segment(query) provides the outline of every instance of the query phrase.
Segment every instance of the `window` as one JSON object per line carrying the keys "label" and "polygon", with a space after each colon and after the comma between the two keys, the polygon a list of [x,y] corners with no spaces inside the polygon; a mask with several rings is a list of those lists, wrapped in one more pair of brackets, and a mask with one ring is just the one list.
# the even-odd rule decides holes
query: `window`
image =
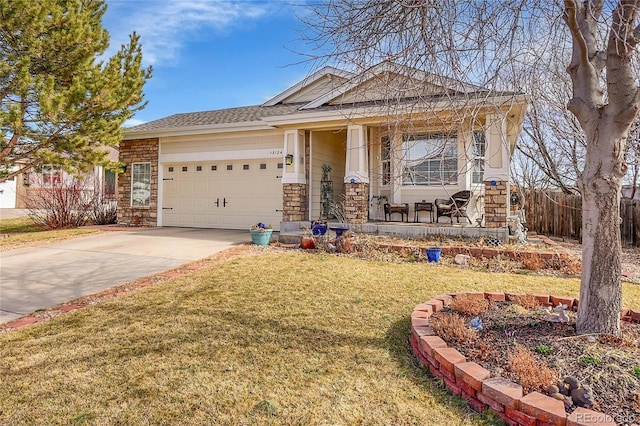
{"label": "window", "polygon": [[202,171],[202,166],[196,166],[196,171]]}
{"label": "window", "polygon": [[150,203],[151,185],[151,163],[132,163],[132,181],[131,204],[132,207],[149,207]]}
{"label": "window", "polygon": [[174,172],[174,167],[168,167],[168,172]]}
{"label": "window", "polygon": [[187,172],[188,170],[188,166],[182,166],[182,172]]}
{"label": "window", "polygon": [[243,166],[243,170],[249,170],[249,166],[248,164],[244,164]]}
{"label": "window", "polygon": [[486,137],[484,131],[475,131],[473,134],[473,143],[472,148],[473,160],[472,183],[477,184],[484,182],[484,169],[486,146]]}
{"label": "window", "polygon": [[42,181],[43,187],[49,187],[47,188],[56,187],[60,187],[62,180],[62,174],[60,170],[55,168],[51,165],[45,165],[42,169]]}
{"label": "window", "polygon": [[281,163],[277,163],[277,168],[279,169],[283,169],[283,163],[279,162]]}
{"label": "window", "polygon": [[116,173],[112,170],[105,170],[104,175],[104,196],[110,199],[115,199],[116,191]]}
{"label": "window", "polygon": [[428,133],[426,134],[419,134],[403,135],[403,185],[427,185],[431,186],[457,183],[458,169],[457,146],[457,138],[456,134]]}
{"label": "window", "polygon": [[389,185],[391,182],[391,141],[388,136],[383,136],[381,143],[381,152],[382,174],[382,185]]}
{"label": "window", "polygon": [[227,165],[226,169],[229,171],[233,170],[233,165]]}
{"label": "window", "polygon": [[217,165],[212,165],[211,167],[211,171],[217,171]]}
{"label": "window", "polygon": [[267,168],[267,164],[265,163],[261,163],[260,165],[260,169],[263,170],[265,170]]}

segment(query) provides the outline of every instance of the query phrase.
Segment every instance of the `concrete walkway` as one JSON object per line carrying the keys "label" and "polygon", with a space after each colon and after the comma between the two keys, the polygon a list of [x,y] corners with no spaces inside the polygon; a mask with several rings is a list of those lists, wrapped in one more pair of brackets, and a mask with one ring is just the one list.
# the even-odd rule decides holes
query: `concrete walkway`
{"label": "concrete walkway", "polygon": [[0,323],[7,322],[35,311],[134,280],[138,278],[167,270],[209,256],[232,246],[251,242],[248,231],[181,228],[140,228],[133,230],[107,232],[43,246],[13,250],[0,253]]}

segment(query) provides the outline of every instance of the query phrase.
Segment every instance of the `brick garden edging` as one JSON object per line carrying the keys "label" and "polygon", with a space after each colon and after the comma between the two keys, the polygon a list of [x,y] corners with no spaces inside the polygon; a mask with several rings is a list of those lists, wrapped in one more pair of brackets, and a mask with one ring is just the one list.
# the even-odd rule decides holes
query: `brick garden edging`
{"label": "brick garden edging", "polygon": [[[414,353],[420,362],[429,368],[431,373],[442,380],[450,391],[466,400],[472,408],[478,411],[490,409],[510,425],[537,426],[552,425],[559,426],[616,425],[611,416],[583,408],[578,408],[570,414],[566,414],[563,402],[538,392],[534,392],[524,395],[522,386],[502,377],[491,377],[490,371],[471,361],[454,348],[448,347],[446,342],[436,335],[430,324],[429,317],[450,304],[458,294],[468,294],[494,301],[509,301],[515,294],[495,292],[477,293],[457,293],[440,295],[416,306],[411,316],[411,343]],[[559,303],[567,304],[570,309],[576,310],[579,302],[576,298],[535,294],[536,299],[546,306],[554,306]],[[624,308],[621,312],[621,320],[640,322],[640,311]]]}

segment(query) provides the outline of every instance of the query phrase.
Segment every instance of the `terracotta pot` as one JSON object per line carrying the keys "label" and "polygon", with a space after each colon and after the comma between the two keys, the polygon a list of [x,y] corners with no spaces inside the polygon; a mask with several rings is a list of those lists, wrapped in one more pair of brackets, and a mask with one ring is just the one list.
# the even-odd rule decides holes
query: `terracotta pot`
{"label": "terracotta pot", "polygon": [[314,238],[312,237],[308,237],[305,236],[301,237],[300,247],[303,249],[314,249],[315,247],[316,242]]}

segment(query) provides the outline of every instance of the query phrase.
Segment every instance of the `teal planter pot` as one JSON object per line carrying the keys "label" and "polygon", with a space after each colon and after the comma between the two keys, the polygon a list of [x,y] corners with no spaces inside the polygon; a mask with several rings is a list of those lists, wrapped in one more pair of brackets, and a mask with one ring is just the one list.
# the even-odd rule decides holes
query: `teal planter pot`
{"label": "teal planter pot", "polygon": [[250,229],[251,239],[252,237],[252,243],[256,245],[269,245],[271,238],[273,230],[271,229],[258,230],[254,229]]}

